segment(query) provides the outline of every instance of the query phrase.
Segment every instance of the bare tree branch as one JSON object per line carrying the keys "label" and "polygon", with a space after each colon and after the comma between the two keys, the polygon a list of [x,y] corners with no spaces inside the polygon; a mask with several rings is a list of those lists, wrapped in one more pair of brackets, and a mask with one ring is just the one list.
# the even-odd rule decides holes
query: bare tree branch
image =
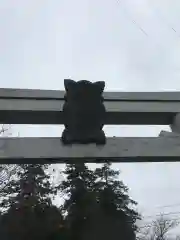
{"label": "bare tree branch", "polygon": [[178,226],[180,222],[177,220],[171,219],[166,217],[162,214],[160,214],[160,216],[155,220],[151,222],[153,223],[146,225],[148,226],[143,227],[143,230],[140,228],[137,238],[137,239],[142,240],[163,240],[167,239],[167,235],[169,232],[171,230],[177,226]]}

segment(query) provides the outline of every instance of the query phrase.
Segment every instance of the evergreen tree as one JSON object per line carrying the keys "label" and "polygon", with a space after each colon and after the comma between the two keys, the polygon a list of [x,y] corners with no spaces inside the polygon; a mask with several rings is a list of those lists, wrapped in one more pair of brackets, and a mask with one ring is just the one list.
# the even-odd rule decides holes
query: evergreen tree
{"label": "evergreen tree", "polygon": [[49,236],[59,232],[59,226],[64,224],[62,216],[60,210],[56,207],[52,205],[51,194],[55,194],[57,190],[51,186],[50,180],[50,176],[47,175],[45,171],[48,167],[48,165],[32,164],[21,164],[17,174],[17,178],[12,179],[3,190],[2,194],[3,198],[1,202],[1,207],[5,211],[1,219],[1,229],[4,236],[8,236],[8,240],[35,239],[45,239]]}
{"label": "evergreen tree", "polygon": [[3,199],[0,205],[2,207],[7,210],[9,207],[16,206],[17,208],[27,203],[29,207],[33,207],[39,204],[51,205],[51,201],[50,194],[55,194],[56,190],[52,188],[49,179],[50,181],[50,176],[48,176],[45,172],[45,171],[48,167],[48,165],[35,164],[24,164],[19,167],[17,174],[17,178],[12,179],[3,190],[1,194],[3,198]]}
{"label": "evergreen tree", "polygon": [[99,212],[103,212],[104,218],[109,216],[112,222],[108,224],[114,226],[112,231],[117,233],[121,235],[121,239],[125,239],[134,240],[136,235],[137,226],[136,225],[136,221],[141,218],[137,211],[132,208],[138,204],[128,196],[128,187],[125,186],[122,181],[118,180],[120,172],[112,169],[110,163],[106,163],[100,168],[96,168],[94,173],[96,177],[96,182],[94,186],[94,190],[96,193],[96,198],[101,210]]}
{"label": "evergreen tree", "polygon": [[66,165],[66,169],[62,172],[67,176],[67,178],[60,186],[61,191],[67,196],[63,205],[63,210],[66,214],[67,215],[66,219],[68,224],[68,229],[72,238],[75,239],[80,239],[81,232],[82,228],[84,225],[88,216],[88,214],[91,210],[92,203],[94,199],[93,191],[93,187],[95,179],[95,177],[93,173],[93,171],[89,170],[87,166],[83,163],[79,163],[77,164],[72,164]]}
{"label": "evergreen tree", "polygon": [[[74,239],[95,239],[95,236],[102,237],[96,233],[99,231],[104,232],[104,228],[110,232],[114,232],[115,231],[113,227],[116,226],[116,235],[122,233],[122,239],[135,239],[136,221],[139,217],[138,213],[129,206],[138,204],[128,196],[128,188],[124,186],[123,182],[118,180],[119,175],[119,171],[112,170],[109,163],[104,164],[102,168],[98,168],[94,171],[90,170],[82,163],[80,164],[75,164],[67,165],[66,169],[64,172],[67,176],[67,180],[65,180],[61,186],[61,188],[68,197],[64,202],[63,209],[67,211],[67,221],[69,225],[69,229]],[[105,226],[109,226],[109,230],[107,227],[103,227],[103,223]],[[111,227],[112,231],[109,231]],[[108,237],[112,238],[106,234]]]}
{"label": "evergreen tree", "polygon": [[99,202],[102,207],[106,212],[111,214],[115,213],[115,214],[123,211],[128,218],[132,225],[133,229],[137,230],[136,229],[136,220],[141,218],[140,217],[139,215],[132,207],[137,205],[137,202],[136,202],[129,197],[128,192],[128,187],[126,187],[123,183],[123,182],[118,179],[121,172],[117,171],[116,171],[111,168],[111,163],[108,162],[103,165],[102,168],[96,168],[95,172],[94,173],[97,179],[95,184],[94,185],[94,191],[98,194],[96,194],[98,202]]}

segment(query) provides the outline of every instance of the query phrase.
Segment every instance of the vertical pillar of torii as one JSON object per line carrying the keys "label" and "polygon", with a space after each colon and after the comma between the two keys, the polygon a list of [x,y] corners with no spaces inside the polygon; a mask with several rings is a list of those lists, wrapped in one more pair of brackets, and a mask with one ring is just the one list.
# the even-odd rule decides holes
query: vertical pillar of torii
{"label": "vertical pillar of torii", "polygon": [[180,134],[180,113],[177,113],[173,118],[172,124],[170,126],[171,130],[173,133],[177,133]]}
{"label": "vertical pillar of torii", "polygon": [[169,125],[171,130],[171,132],[163,131],[160,132],[159,136],[162,137],[180,137],[180,113],[176,113],[178,114],[175,114],[172,118],[171,124]]}

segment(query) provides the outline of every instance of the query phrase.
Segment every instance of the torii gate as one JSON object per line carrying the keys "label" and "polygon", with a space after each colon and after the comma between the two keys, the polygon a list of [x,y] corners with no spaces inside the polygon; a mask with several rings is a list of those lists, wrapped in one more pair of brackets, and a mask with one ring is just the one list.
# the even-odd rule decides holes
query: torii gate
{"label": "torii gate", "polygon": [[[112,162],[167,162],[180,161],[180,96],[180,92],[104,92],[103,94],[106,113],[105,124],[118,125],[122,124],[129,125],[170,125],[172,132],[161,132],[158,137],[117,137],[107,138],[106,145],[86,144],[81,144],[63,145],[59,138],[49,137],[45,138],[41,137],[36,138],[32,137],[19,138],[0,138],[0,164],[41,163],[41,164],[50,163],[70,163],[79,161],[86,162],[97,163],[109,160]],[[9,89],[0,88],[0,123],[9,124],[64,124],[63,111],[64,99],[65,91],[49,90]]]}

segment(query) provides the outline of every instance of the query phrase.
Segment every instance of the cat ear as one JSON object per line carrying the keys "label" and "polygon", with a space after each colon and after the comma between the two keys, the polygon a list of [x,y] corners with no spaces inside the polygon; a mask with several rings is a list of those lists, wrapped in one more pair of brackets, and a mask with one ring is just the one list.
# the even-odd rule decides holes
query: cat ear
{"label": "cat ear", "polygon": [[76,82],[74,80],[68,79],[64,79],[64,85],[66,92],[67,92],[75,87]]}
{"label": "cat ear", "polygon": [[105,86],[105,82],[103,81],[98,81],[94,83],[93,84],[97,86],[101,94],[103,93]]}

